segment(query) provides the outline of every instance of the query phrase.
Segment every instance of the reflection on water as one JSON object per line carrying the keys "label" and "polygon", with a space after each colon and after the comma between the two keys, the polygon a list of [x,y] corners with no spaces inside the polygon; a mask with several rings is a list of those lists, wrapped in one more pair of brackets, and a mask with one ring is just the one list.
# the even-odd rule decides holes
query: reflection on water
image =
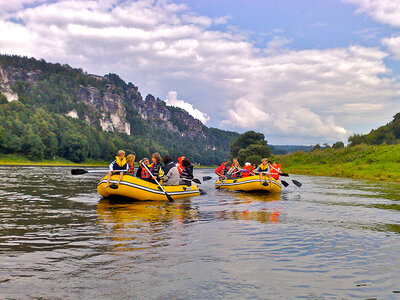
{"label": "reflection on water", "polygon": [[193,222],[198,220],[198,210],[191,208],[190,200],[186,199],[182,200],[179,204],[172,204],[167,202],[145,201],[136,201],[128,203],[120,203],[106,199],[103,199],[98,202],[97,211],[100,223],[105,225],[111,232],[107,232],[107,236],[111,238],[113,242],[113,247],[118,251],[128,251],[144,249],[147,244],[150,247],[159,247],[163,245],[158,242],[154,244],[144,241],[143,238],[148,238],[153,239],[154,236],[160,236],[163,240],[173,226],[172,222],[184,223]]}
{"label": "reflection on water", "polygon": [[[368,298],[393,299],[400,290],[399,252],[400,246],[400,189],[399,184],[361,181],[325,177],[295,176],[303,185],[301,189],[291,184],[279,194],[242,193],[215,189],[212,181],[203,182],[202,187],[207,195],[178,200],[172,203],[155,201],[122,203],[102,199],[96,192],[96,184],[101,175],[92,173],[79,176],[70,176],[70,168],[50,167],[0,167],[0,298],[23,299],[120,299],[135,298],[212,299],[216,298],[251,299],[364,299]],[[196,178],[211,174],[212,170],[195,170]]]}

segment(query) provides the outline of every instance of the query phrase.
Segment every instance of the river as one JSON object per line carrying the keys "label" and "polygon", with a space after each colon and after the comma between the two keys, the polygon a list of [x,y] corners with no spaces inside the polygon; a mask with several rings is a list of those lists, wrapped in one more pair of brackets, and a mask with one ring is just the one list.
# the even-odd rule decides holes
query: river
{"label": "river", "polygon": [[[280,193],[273,195],[241,193],[214,189],[213,180],[204,182],[201,187],[208,194],[172,202],[111,203],[97,194],[95,186],[101,175],[94,173],[72,176],[68,167],[35,167],[1,166],[0,174],[0,299],[260,299],[394,299],[400,296],[400,184],[385,183],[337,178],[290,175],[304,185],[299,189],[286,177],[289,186]],[[195,169],[195,176],[200,179],[206,175],[212,175],[212,169]]]}

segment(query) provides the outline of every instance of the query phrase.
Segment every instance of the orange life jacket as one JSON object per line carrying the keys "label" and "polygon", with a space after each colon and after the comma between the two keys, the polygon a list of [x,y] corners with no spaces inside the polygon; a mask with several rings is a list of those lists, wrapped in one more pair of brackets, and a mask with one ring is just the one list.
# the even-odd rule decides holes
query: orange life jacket
{"label": "orange life jacket", "polygon": [[182,165],[182,161],[183,159],[182,157],[178,157],[177,161],[178,160],[178,162],[176,164],[176,166],[178,170],[180,175],[181,175],[182,172],[184,168]]}
{"label": "orange life jacket", "polygon": [[270,167],[270,171],[271,177],[275,178],[273,179],[279,180],[279,174],[281,171],[281,164],[277,164],[276,166],[271,165]]}
{"label": "orange life jacket", "polygon": [[252,166],[244,166],[242,172],[242,177],[247,177],[251,175],[251,170],[252,172],[253,168]]}

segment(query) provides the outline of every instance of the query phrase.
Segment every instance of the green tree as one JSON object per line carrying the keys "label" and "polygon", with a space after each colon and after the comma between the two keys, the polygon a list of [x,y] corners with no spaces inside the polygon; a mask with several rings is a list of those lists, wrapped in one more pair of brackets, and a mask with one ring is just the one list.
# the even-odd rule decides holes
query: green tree
{"label": "green tree", "polygon": [[[243,149],[240,150],[237,157],[239,162],[243,164],[250,159],[248,158],[251,157],[255,156],[263,158],[271,156],[271,152],[267,145],[250,144],[247,148]],[[260,160],[257,162],[260,162],[261,158]]]}
{"label": "green tree", "polygon": [[9,103],[8,102],[7,98],[4,94],[0,93],[0,105],[3,104]]}
{"label": "green tree", "polygon": [[337,142],[332,145],[333,146],[331,147],[335,149],[344,148],[344,143],[340,141]]}
{"label": "green tree", "polygon": [[264,134],[260,133],[256,133],[255,131],[247,131],[235,139],[230,145],[230,154],[231,158],[236,157],[241,149],[244,149],[253,144],[267,146],[267,141],[264,140]]}

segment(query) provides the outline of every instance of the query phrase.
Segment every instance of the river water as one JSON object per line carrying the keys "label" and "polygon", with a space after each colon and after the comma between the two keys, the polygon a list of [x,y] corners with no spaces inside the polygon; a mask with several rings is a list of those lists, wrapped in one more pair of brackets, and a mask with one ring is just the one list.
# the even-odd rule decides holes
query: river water
{"label": "river water", "polygon": [[[0,174],[0,299],[279,299],[400,299],[400,184],[335,178],[291,175],[304,185],[299,189],[286,177],[289,186],[279,194],[273,195],[240,193],[214,189],[213,181],[203,182],[202,187],[208,194],[172,202],[158,202],[115,203],[101,198],[96,191],[96,184],[101,175],[94,173],[76,176],[70,175],[70,167],[13,167],[1,166]],[[195,169],[196,178],[212,174],[212,170]]]}

